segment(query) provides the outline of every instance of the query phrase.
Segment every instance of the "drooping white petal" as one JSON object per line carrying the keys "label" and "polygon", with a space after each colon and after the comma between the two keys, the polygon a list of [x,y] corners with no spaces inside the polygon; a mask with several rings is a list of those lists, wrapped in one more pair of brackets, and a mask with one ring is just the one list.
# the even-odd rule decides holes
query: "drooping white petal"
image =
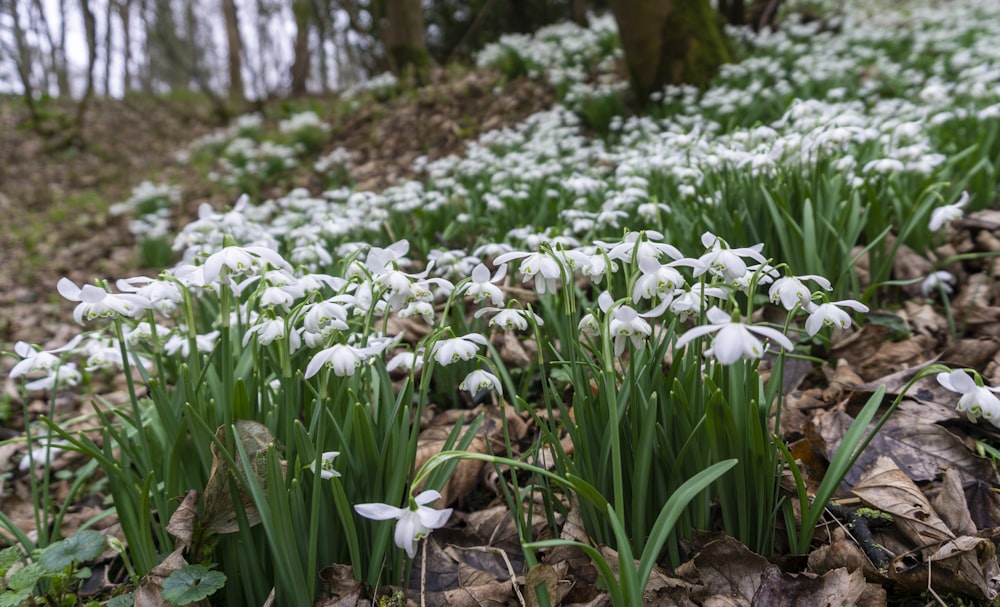
{"label": "drooping white petal", "polygon": [[355,511],[360,515],[371,520],[386,520],[398,518],[406,511],[402,509],[382,503],[366,503],[364,504],[358,504],[354,506]]}

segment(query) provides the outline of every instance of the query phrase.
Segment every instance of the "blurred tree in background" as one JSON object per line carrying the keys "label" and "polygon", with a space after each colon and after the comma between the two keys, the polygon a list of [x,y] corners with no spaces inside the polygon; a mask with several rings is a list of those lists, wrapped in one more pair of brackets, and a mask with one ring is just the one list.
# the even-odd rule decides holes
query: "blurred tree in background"
{"label": "blurred tree in background", "polygon": [[[158,95],[194,92],[212,101],[216,120],[225,121],[251,101],[341,90],[390,69],[406,84],[425,84],[432,66],[470,60],[478,49],[507,33],[530,33],[563,19],[585,23],[588,13],[612,10],[618,22],[634,94],[640,101],[665,84],[687,82],[705,85],[729,55],[722,29],[724,22],[764,25],[777,11],[779,0],[360,0],[0,0],[0,92],[20,94],[30,114],[31,127],[42,134],[70,133],[65,143],[82,142],[87,108],[94,95],[119,97],[135,93]],[[49,100],[73,101],[73,111],[51,111]]]}

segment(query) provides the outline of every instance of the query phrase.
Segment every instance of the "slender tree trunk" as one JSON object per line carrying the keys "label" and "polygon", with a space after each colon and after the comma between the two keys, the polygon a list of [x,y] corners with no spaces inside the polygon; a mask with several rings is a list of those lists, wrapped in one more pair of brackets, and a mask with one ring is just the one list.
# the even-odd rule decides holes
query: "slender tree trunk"
{"label": "slender tree trunk", "polygon": [[310,24],[314,19],[314,13],[311,0],[294,0],[292,6],[297,30],[294,45],[294,59],[291,68],[291,96],[301,96],[306,93],[308,76],[310,71],[311,55],[309,44],[309,36]]}
{"label": "slender tree trunk", "polygon": [[327,44],[330,40],[331,25],[329,21],[329,12],[326,11],[320,0],[313,0],[313,11],[316,18],[315,20],[317,28],[318,40],[318,47],[317,52],[319,61],[318,74],[321,84],[321,89],[323,93],[328,93],[330,89],[331,75],[331,66],[327,51]]}
{"label": "slender tree trunk", "polygon": [[707,0],[610,0],[610,6],[618,24],[633,92],[639,104],[645,104],[651,94],[660,90],[667,84],[691,83],[702,86],[707,85],[721,64],[729,60],[729,51],[723,34],[719,15]]}
{"label": "slender tree trunk", "polygon": [[123,94],[127,94],[135,86],[132,81],[131,62],[132,61],[130,12],[131,14],[131,0],[118,0],[117,5],[119,19],[121,23],[123,35]]}
{"label": "slender tree trunk", "polygon": [[239,30],[239,22],[235,0],[222,0],[222,6],[226,28],[228,52],[229,98],[236,100],[244,100],[244,85],[242,75],[242,42]]}
{"label": "slender tree trunk", "polygon": [[388,24],[384,41],[391,67],[399,77],[411,78],[418,84],[426,83],[429,74],[430,58],[425,39],[423,9],[421,0],[387,0],[386,9]]}
{"label": "slender tree trunk", "polygon": [[582,26],[587,26],[587,0],[572,0],[571,5],[571,19],[576,23]]}
{"label": "slender tree trunk", "polygon": [[57,81],[61,94],[71,95],[71,90],[68,72],[67,49],[67,9],[66,4],[67,0],[59,0],[58,7],[60,17],[59,42],[58,47],[60,60],[58,64],[56,73]]}
{"label": "slender tree trunk", "polygon": [[111,75],[112,39],[112,19],[115,0],[108,0],[105,15],[105,34],[104,38],[103,87],[103,93],[105,97],[110,97],[111,93],[111,89],[110,85]]}
{"label": "slender tree trunk", "polygon": [[50,64],[46,69],[46,79],[45,88],[48,90],[50,86],[49,79],[50,74],[56,74],[58,93],[60,96],[64,95],[68,97],[71,93],[68,87],[68,82],[63,88],[63,79],[59,77],[59,74],[65,74],[66,70],[64,62],[64,56],[60,57],[60,50],[54,38],[44,9],[41,0],[33,0],[34,10],[38,14],[40,25],[36,28],[45,39],[49,49],[49,60]]}
{"label": "slender tree trunk", "polygon": [[86,42],[88,46],[88,59],[84,93],[77,105],[76,112],[71,130],[67,142],[74,145],[83,145],[86,114],[94,94],[94,76],[97,59],[97,48],[96,17],[88,0],[81,0],[81,12],[83,17]]}
{"label": "slender tree trunk", "polygon": [[16,52],[14,59],[18,75],[22,86],[25,105],[28,110],[32,127],[40,135],[46,136],[35,100],[35,89],[32,79],[31,72],[32,52],[27,42],[26,35],[19,8],[16,0],[7,0],[3,2],[12,18],[12,27]]}

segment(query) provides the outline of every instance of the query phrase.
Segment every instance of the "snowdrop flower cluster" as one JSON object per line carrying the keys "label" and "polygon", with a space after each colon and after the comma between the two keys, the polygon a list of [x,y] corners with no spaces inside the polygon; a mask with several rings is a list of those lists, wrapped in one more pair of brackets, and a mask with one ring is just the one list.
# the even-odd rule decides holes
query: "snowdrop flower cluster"
{"label": "snowdrop flower cluster", "polygon": [[365,92],[371,92],[379,97],[391,95],[398,89],[398,78],[391,72],[383,72],[345,90],[341,95],[345,99],[353,99]]}
{"label": "snowdrop flower cluster", "polygon": [[279,121],[278,128],[281,133],[291,135],[303,131],[313,131],[326,132],[330,130],[330,125],[322,120],[315,112],[311,111],[297,113],[286,119]]}
{"label": "snowdrop flower cluster", "polygon": [[351,152],[345,148],[338,147],[315,161],[313,167],[316,172],[322,174],[333,170],[348,171],[353,163],[353,156]]}
{"label": "snowdrop flower cluster", "polygon": [[165,209],[169,209],[180,201],[181,192],[179,187],[175,185],[156,183],[147,180],[142,182],[132,190],[131,195],[127,200],[109,206],[109,213],[113,215],[120,215],[126,213],[137,213],[143,215],[150,214]]}

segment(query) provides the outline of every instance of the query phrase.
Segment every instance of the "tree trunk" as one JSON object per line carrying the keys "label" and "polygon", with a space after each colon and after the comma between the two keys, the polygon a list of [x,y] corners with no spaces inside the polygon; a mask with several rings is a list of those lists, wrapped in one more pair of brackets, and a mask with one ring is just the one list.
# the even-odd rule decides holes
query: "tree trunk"
{"label": "tree trunk", "polygon": [[72,95],[69,80],[67,54],[67,26],[66,28],[67,17],[66,0],[59,0],[58,7],[60,19],[59,32],[59,54],[60,60],[56,72],[57,81],[61,94]]}
{"label": "tree trunk", "polygon": [[744,0],[719,0],[719,11],[727,20],[730,24],[737,25],[744,25],[746,22],[746,12]]}
{"label": "tree trunk", "polygon": [[84,145],[84,129],[87,110],[94,94],[94,76],[97,60],[97,45],[96,18],[89,0],[80,0],[81,10],[83,18],[86,41],[88,47],[87,54],[87,68],[84,93],[77,105],[75,117],[66,143],[80,146]]}
{"label": "tree trunk", "polygon": [[242,75],[242,43],[239,28],[239,22],[235,0],[222,0],[222,6],[226,29],[228,53],[229,97],[235,100],[244,100],[244,85]]}
{"label": "tree trunk", "polygon": [[117,5],[119,19],[122,25],[123,39],[123,94],[127,94],[133,87],[131,67],[132,55],[131,50],[130,14],[131,0],[118,0]]}
{"label": "tree trunk", "polygon": [[111,89],[110,85],[111,75],[112,39],[112,20],[114,9],[114,0],[109,0],[104,14],[105,22],[103,76],[103,93],[105,97],[110,97],[111,93]]}
{"label": "tree trunk", "polygon": [[662,89],[665,85],[687,83],[706,86],[721,64],[729,60],[729,51],[722,30],[720,17],[708,0],[610,0],[610,6],[619,28],[633,92],[639,105],[646,104],[651,94]]}
{"label": "tree trunk", "polygon": [[35,92],[30,70],[32,59],[31,50],[27,43],[25,29],[22,23],[19,9],[16,0],[8,0],[0,5],[7,9],[12,17],[12,27],[16,49],[14,61],[23,90],[23,97],[25,105],[29,112],[32,127],[37,133],[44,135],[42,123],[38,108],[35,102]]}
{"label": "tree trunk", "polygon": [[387,0],[386,9],[388,24],[384,41],[391,67],[401,78],[413,79],[418,85],[426,82],[429,74],[430,58],[425,39],[423,10],[421,0]]}
{"label": "tree trunk", "polygon": [[310,71],[311,55],[309,45],[309,34],[310,24],[313,20],[313,11],[311,0],[294,0],[292,6],[297,30],[294,45],[294,59],[291,68],[291,96],[301,96],[306,93],[308,76]]}

